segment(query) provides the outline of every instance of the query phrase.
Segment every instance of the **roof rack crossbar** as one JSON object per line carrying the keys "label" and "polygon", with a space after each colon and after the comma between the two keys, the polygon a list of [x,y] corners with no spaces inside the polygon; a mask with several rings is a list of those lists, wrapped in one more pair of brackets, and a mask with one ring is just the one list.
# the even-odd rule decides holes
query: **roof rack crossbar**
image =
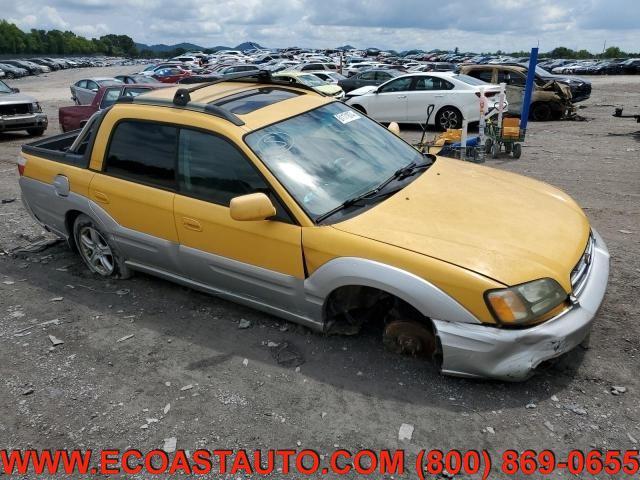
{"label": "roof rack crossbar", "polygon": [[256,78],[262,83],[268,83],[272,80],[271,73],[266,70],[257,70],[259,71],[244,72],[233,74],[208,82],[196,85],[189,88],[181,88],[177,90],[174,96],[173,103],[179,106],[186,106],[191,101],[190,94],[198,90],[217,84],[241,79]]}

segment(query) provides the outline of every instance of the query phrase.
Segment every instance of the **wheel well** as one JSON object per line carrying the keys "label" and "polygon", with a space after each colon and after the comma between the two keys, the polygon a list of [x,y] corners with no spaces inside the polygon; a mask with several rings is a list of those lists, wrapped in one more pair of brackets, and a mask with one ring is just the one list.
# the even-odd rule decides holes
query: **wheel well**
{"label": "wheel well", "polygon": [[324,309],[325,331],[329,334],[336,334],[353,335],[358,334],[365,325],[369,328],[382,331],[384,337],[388,331],[388,326],[395,322],[401,321],[421,325],[427,333],[433,337],[433,351],[422,352],[438,362],[440,357],[439,341],[433,322],[405,300],[378,288],[356,285],[348,285],[337,288],[330,293],[325,302]]}
{"label": "wheel well", "polygon": [[365,114],[367,113],[365,108],[362,106],[358,104],[354,104],[350,106],[355,109]]}
{"label": "wheel well", "polygon": [[67,231],[68,235],[68,242],[70,247],[75,251],[77,248],[73,231],[75,221],[78,216],[82,214],[82,212],[75,210],[71,210],[66,213],[65,218],[65,227]]}

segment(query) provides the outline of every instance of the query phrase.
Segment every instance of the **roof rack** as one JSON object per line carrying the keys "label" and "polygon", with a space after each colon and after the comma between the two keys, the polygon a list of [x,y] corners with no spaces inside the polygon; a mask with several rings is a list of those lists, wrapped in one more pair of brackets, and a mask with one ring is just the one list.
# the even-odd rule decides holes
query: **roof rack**
{"label": "roof rack", "polygon": [[189,88],[180,88],[176,91],[172,100],[140,97],[129,97],[121,96],[117,99],[117,103],[134,103],[150,105],[169,106],[181,107],[189,110],[207,113],[226,120],[237,126],[241,126],[246,123],[231,112],[214,104],[197,104],[191,103],[191,98],[190,94],[198,90],[214,85],[227,82],[235,82],[258,83],[286,87],[290,87],[307,90],[325,96],[326,95],[309,86],[275,78],[272,76],[270,71],[264,70],[245,72],[229,75],[225,77],[208,82],[199,84]]}
{"label": "roof rack", "polygon": [[324,94],[307,85],[294,83],[284,80],[280,80],[272,76],[270,71],[266,70],[259,70],[257,71],[243,72],[229,75],[212,81],[204,83],[188,88],[181,88],[176,91],[173,99],[173,103],[178,106],[186,106],[191,100],[190,94],[197,90],[221,83],[239,81],[247,82],[252,80],[256,83],[262,83],[271,85],[288,86],[307,90],[324,95]]}

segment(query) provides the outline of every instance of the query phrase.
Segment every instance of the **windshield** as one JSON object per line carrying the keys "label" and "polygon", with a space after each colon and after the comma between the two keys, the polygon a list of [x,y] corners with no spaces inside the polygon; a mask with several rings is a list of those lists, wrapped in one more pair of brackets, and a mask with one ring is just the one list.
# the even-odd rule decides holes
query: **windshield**
{"label": "windshield", "polygon": [[315,87],[319,86],[326,85],[326,82],[319,78],[314,75],[307,74],[305,75],[301,75],[297,77],[300,82],[306,85],[311,87]]}
{"label": "windshield", "polygon": [[422,157],[419,152],[383,127],[342,104],[335,102],[252,133],[245,138],[249,146],[308,214],[314,219],[334,209],[349,199],[375,188],[390,177],[399,169],[413,162],[420,162]]}
{"label": "windshield", "polygon": [[12,93],[12,91],[10,87],[2,81],[0,79],[0,93]]}

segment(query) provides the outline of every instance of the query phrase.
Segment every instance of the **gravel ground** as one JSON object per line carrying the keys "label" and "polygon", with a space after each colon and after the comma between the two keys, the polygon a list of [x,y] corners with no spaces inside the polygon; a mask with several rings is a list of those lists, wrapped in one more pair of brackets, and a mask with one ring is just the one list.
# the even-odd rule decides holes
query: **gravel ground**
{"label": "gravel ground", "polygon": [[[624,105],[627,113],[640,112],[640,76],[636,77],[593,78],[593,95],[578,112],[589,121],[563,121],[531,124],[521,159],[487,160],[487,165],[543,180],[567,191],[583,206],[593,225],[602,234],[612,254],[609,290],[594,327],[590,349],[576,349],[526,382],[515,384],[441,377],[429,364],[387,353],[372,334],[354,338],[326,337],[267,315],[142,274],[126,281],[104,281],[89,274],[76,256],[60,243],[38,253],[0,256],[0,448],[136,448],[144,450],[163,447],[164,439],[176,437],[178,449],[217,448],[312,448],[325,455],[339,447],[354,451],[362,448],[407,450],[407,470],[412,470],[413,456],[422,448],[488,449],[496,459],[504,449],[554,449],[560,456],[572,448],[637,448],[640,437],[639,331],[640,131],[633,119],[612,119],[613,105]],[[18,201],[0,204],[0,248],[7,251],[48,237],[27,215],[20,202],[15,161],[26,134],[0,134],[0,199]],[[114,67],[57,72],[10,83],[41,100],[50,120],[49,136],[58,133],[57,107],[71,103],[68,85],[85,76],[106,76],[135,69]],[[299,369],[279,365],[268,342],[287,343],[305,359]],[[404,423],[415,426],[411,440],[398,441],[399,428]],[[612,386],[625,386],[626,392],[612,395]],[[417,138],[419,130],[405,130],[406,137]],[[250,328],[238,329],[242,319],[250,321]],[[53,346],[50,335],[65,343]]]}

